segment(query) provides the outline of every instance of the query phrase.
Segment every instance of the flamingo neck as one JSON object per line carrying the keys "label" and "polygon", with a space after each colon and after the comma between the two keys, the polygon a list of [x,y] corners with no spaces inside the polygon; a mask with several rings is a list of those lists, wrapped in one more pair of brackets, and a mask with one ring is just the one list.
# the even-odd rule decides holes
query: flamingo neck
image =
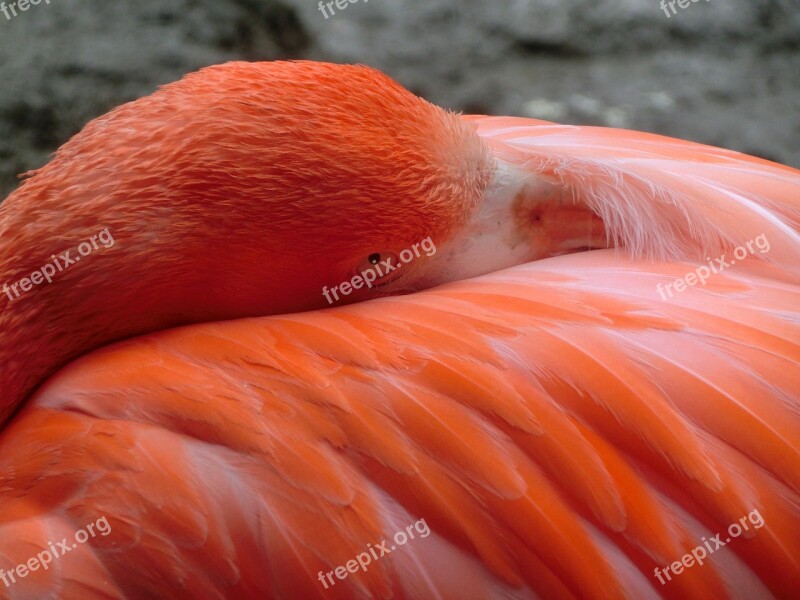
{"label": "flamingo neck", "polygon": [[[14,261],[18,256],[4,244],[0,244],[0,255],[4,257],[0,267],[0,284],[3,288],[0,298],[0,330],[3,334],[0,344],[0,379],[3,393],[0,397],[0,427],[4,424],[15,410],[34,388],[61,365],[102,342],[104,337],[113,336],[118,332],[111,329],[104,334],[102,330],[88,327],[88,321],[82,323],[69,316],[62,307],[76,300],[68,295],[62,295],[63,287],[54,282],[32,287],[31,273],[41,273],[39,269],[21,271]],[[90,301],[85,308],[84,315],[90,314],[93,309]]]}
{"label": "flamingo neck", "polygon": [[[39,384],[65,364],[97,348],[135,336],[187,324],[285,312],[289,309],[278,301],[273,302],[259,289],[226,285],[226,276],[236,262],[241,268],[242,279],[264,287],[273,283],[255,274],[271,272],[262,262],[251,261],[237,247],[226,248],[221,254],[228,259],[211,261],[203,247],[221,246],[211,231],[196,224],[197,238],[178,243],[175,228],[193,225],[190,216],[180,215],[160,230],[150,221],[107,213],[93,214],[91,219],[74,210],[61,214],[63,221],[48,223],[41,220],[31,222],[30,209],[40,199],[35,181],[27,182],[0,206],[0,386],[0,428]],[[264,248],[256,249],[264,257]]]}
{"label": "flamingo neck", "polygon": [[114,269],[119,257],[113,257],[115,241],[110,227],[89,235],[91,228],[75,227],[88,233],[85,239],[75,238],[68,229],[63,238],[55,236],[50,228],[38,223],[26,223],[22,216],[22,207],[30,205],[18,193],[0,207],[0,332],[0,380],[3,386],[0,401],[0,427],[4,424],[21,403],[38,385],[58,368],[76,357],[111,341],[127,337],[159,325],[140,321],[138,315],[125,316],[118,314],[119,302],[113,298],[114,278],[104,269]]}

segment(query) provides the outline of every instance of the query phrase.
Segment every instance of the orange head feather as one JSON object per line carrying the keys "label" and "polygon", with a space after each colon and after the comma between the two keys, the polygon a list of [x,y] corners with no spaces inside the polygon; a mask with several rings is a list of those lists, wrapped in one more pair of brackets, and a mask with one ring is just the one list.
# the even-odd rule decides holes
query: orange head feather
{"label": "orange head feather", "polygon": [[51,254],[70,248],[108,226],[117,243],[112,248],[95,254],[14,301],[2,295],[0,366],[5,395],[0,404],[0,424],[31,389],[54,369],[74,357],[110,341],[179,324],[327,307],[321,288],[349,279],[355,266],[373,252],[398,252],[430,236],[438,243],[452,234],[478,203],[490,179],[491,157],[476,133],[459,118],[411,94],[382,73],[366,67],[303,62],[235,63],[204,69],[95,120],[61,148],[50,163],[33,174],[0,207],[0,284],[18,281],[50,260]]}

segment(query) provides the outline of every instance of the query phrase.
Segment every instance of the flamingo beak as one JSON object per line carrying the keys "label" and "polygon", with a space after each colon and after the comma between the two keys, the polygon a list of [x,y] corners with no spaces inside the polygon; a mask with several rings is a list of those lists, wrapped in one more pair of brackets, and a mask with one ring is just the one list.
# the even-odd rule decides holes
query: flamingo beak
{"label": "flamingo beak", "polygon": [[608,247],[602,221],[597,216],[575,203],[572,197],[556,184],[541,177],[523,172],[508,164],[499,163],[494,180],[463,226],[448,240],[440,244],[438,252],[421,266],[412,286],[404,285],[404,291],[412,287],[417,291],[452,281],[467,279],[540,259],[583,250]]}

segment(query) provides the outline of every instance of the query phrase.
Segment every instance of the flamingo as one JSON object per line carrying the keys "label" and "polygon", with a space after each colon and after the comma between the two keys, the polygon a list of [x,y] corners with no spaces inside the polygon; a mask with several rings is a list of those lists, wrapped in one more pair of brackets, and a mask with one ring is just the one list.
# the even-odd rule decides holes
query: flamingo
{"label": "flamingo", "polygon": [[[793,598],[800,589],[800,288],[800,172],[752,156],[649,134],[515,118],[456,115],[426,102],[371,67],[300,62],[230,63],[203,69],[89,123],[0,205],[0,284],[18,282],[64,251],[105,230],[115,239],[18,297],[0,296],[0,598],[560,599],[575,598]],[[396,267],[331,305],[321,292],[379,264]],[[437,249],[399,267],[401,252],[429,237]],[[758,238],[769,243],[733,265],[732,250]],[[688,274],[716,266],[717,256],[727,264],[688,286]],[[103,535],[75,534],[102,519]]]}

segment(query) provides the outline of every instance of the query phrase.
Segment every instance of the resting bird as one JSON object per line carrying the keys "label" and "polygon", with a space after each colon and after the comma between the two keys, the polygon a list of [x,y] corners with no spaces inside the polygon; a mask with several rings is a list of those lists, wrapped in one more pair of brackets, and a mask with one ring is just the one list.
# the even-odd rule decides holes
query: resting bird
{"label": "resting bird", "polygon": [[[730,151],[637,132],[567,126],[526,119],[455,115],[431,105],[371,68],[306,62],[234,63],[204,69],[92,121],[0,205],[0,324],[0,598],[203,598],[345,599],[792,598],[800,588],[800,172]],[[114,244],[96,244],[100,231]]]}

